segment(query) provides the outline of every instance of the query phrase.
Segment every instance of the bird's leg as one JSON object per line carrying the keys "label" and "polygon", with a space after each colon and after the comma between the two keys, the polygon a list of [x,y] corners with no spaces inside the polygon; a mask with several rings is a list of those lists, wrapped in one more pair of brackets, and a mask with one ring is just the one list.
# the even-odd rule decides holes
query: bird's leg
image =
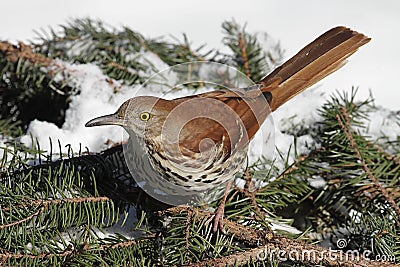
{"label": "bird's leg", "polygon": [[219,227],[220,231],[224,233],[223,224],[224,210],[227,197],[229,190],[232,184],[232,181],[228,181],[226,185],[222,199],[220,204],[212,216],[207,220],[206,225],[208,225],[212,220],[213,222],[213,227],[212,229],[214,233],[216,232]]}
{"label": "bird's leg", "polygon": [[146,197],[142,189],[139,188],[138,197],[137,195],[136,204],[136,216],[139,220],[140,219],[142,215],[142,211],[144,211],[145,197]]}

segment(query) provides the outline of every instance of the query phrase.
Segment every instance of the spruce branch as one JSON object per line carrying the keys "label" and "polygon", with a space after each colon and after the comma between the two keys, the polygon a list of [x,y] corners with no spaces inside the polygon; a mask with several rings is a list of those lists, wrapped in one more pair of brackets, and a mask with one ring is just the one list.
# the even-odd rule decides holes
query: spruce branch
{"label": "spruce branch", "polygon": [[[202,266],[240,266],[255,261],[260,260],[260,254],[265,255],[274,259],[274,255],[279,256],[286,255],[289,260],[304,264],[310,264],[315,265],[322,264],[325,266],[397,266],[396,264],[389,262],[374,261],[362,257],[349,259],[344,252],[331,250],[314,245],[308,244],[304,242],[291,239],[275,234],[271,231],[259,230],[247,227],[227,219],[224,219],[226,234],[233,237],[237,240],[244,242],[248,245],[253,247],[243,252],[239,251],[223,257],[210,259],[188,264],[183,266],[199,267]],[[188,216],[190,209],[190,214],[194,214],[200,220],[208,219],[212,214],[195,208],[181,207],[174,207],[163,212],[163,214],[169,214],[174,215],[179,214]],[[306,255],[313,255],[313,257],[301,257],[300,255],[304,255],[304,251],[308,251]],[[290,255],[299,255],[297,260],[295,256],[290,258]]]}
{"label": "spruce branch", "polygon": [[164,62],[170,66],[173,66],[177,64],[200,61],[203,62],[213,60],[213,58],[208,58],[213,52],[212,50],[204,52],[202,52],[204,45],[193,49],[188,38],[184,33],[183,38],[183,42],[176,38],[173,38],[174,42],[172,43],[159,38],[157,39],[150,39],[145,41],[144,46],[145,50],[150,52],[157,56]]}
{"label": "spruce branch", "polygon": [[23,259],[27,259],[34,260],[50,258],[54,257],[58,257],[63,258],[69,256],[75,252],[70,248],[72,247],[67,247],[63,252],[54,254],[52,253],[41,253],[37,255],[33,255],[18,253],[0,252],[0,262],[1,264],[5,264],[9,259],[18,260]]}
{"label": "spruce branch", "polygon": [[373,146],[387,161],[391,161],[395,163],[395,164],[400,166],[400,157],[395,155],[396,154],[391,154],[389,153],[383,148],[377,144],[376,143],[368,142],[369,147],[370,146]]}
{"label": "spruce branch", "polygon": [[246,48],[246,43],[243,33],[239,32],[238,35],[238,44],[240,49],[243,65],[246,76],[250,78],[251,75],[249,65],[247,53]]}
{"label": "spruce branch", "polygon": [[[20,224],[24,222],[28,221],[38,216],[42,213],[51,205],[58,205],[66,203],[78,204],[83,203],[106,202],[110,201],[110,199],[106,197],[85,197],[81,198],[66,198],[62,199],[42,200],[22,200],[22,202],[26,202],[26,205],[18,205],[13,207],[13,209],[19,209],[27,207],[37,209],[37,211],[26,217],[7,224],[0,224],[0,230],[9,227]],[[1,210],[2,212],[6,211],[10,211],[11,207],[2,207]]]}
{"label": "spruce branch", "polygon": [[[12,253],[1,251],[0,254],[0,263],[5,263],[11,259],[16,260],[25,259],[36,260],[40,260],[54,258],[64,259],[68,257],[73,255],[76,257],[80,254],[93,251],[92,245],[86,245],[79,247],[75,248],[70,244],[65,250],[59,253],[41,253],[34,255],[18,253]],[[117,242],[112,242],[108,241],[100,245],[96,246],[96,251],[102,253],[107,253],[108,251],[121,249],[122,248],[129,248],[137,246],[140,242],[144,242],[144,240],[129,240]]]}
{"label": "spruce branch", "polygon": [[[0,118],[14,122],[19,121],[22,129],[25,130],[29,122],[36,118],[54,122],[61,125],[64,117],[64,111],[68,106],[68,98],[71,88],[54,80],[55,75],[62,71],[62,67],[57,62],[42,55],[36,52],[32,47],[21,42],[17,46],[4,41],[0,41],[0,48]],[[46,105],[46,112],[42,107]]]}
{"label": "spruce branch", "polygon": [[[277,258],[291,259],[290,254],[294,260],[297,254],[303,260],[297,262],[292,260],[284,260],[283,263],[295,263],[310,266],[344,267],[363,267],[367,266],[376,267],[384,266],[391,267],[395,267],[399,265],[391,262],[379,261],[372,261],[368,259],[352,260],[344,253],[340,251],[331,251],[323,249],[321,247],[304,244],[299,244],[290,239],[283,239],[278,242],[262,246],[220,258],[211,259],[183,266],[194,267],[202,267],[213,266],[217,267],[238,266],[243,266],[252,263],[260,262],[260,255],[262,258],[267,257],[262,261],[278,261]],[[312,255],[312,257],[305,256],[303,255]]]}
{"label": "spruce branch", "polygon": [[22,59],[34,64],[39,64],[47,67],[53,63],[52,60],[44,56],[34,52],[31,46],[27,45],[22,42],[18,42],[18,46],[16,46],[5,41],[0,41],[0,52],[5,54],[8,61],[11,62],[15,63]]}
{"label": "spruce branch", "polygon": [[22,122],[18,121],[15,122],[10,119],[0,119],[0,136],[7,137],[18,137],[22,135],[21,123]]}
{"label": "spruce branch", "polygon": [[360,151],[351,131],[349,113],[347,109],[343,105],[340,110],[341,112],[341,116],[337,113],[336,117],[350,144],[350,145],[354,151],[356,156],[361,163],[362,168],[365,172],[369,178],[374,184],[376,188],[380,191],[382,195],[394,210],[397,215],[397,223],[400,227],[400,222],[398,218],[400,218],[400,208],[397,204],[392,197],[375,176],[366,162],[363,156]]}
{"label": "spruce branch", "polygon": [[234,20],[230,21],[225,21],[222,25],[225,35],[223,40],[224,44],[230,48],[232,54],[226,54],[221,60],[222,63],[227,63],[236,67],[244,73],[249,78],[254,81],[259,81],[265,74],[269,72],[272,68],[282,57],[282,52],[279,45],[272,47],[268,47],[268,50],[265,50],[259,41],[256,34],[252,34],[246,31],[246,25],[242,27],[236,22]]}

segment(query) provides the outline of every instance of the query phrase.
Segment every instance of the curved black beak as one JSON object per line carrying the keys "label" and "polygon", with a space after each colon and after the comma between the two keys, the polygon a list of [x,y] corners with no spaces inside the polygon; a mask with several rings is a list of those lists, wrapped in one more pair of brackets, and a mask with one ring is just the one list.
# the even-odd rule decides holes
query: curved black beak
{"label": "curved black beak", "polygon": [[85,124],[85,127],[89,127],[105,125],[115,125],[124,126],[124,124],[125,120],[117,115],[118,114],[109,114],[111,115],[106,115],[99,117],[96,118],[89,121]]}

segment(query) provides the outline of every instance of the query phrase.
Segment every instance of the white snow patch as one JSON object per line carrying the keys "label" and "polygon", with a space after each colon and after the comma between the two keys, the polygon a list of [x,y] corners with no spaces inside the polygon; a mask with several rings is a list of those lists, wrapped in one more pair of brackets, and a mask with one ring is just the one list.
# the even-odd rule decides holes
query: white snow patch
{"label": "white snow patch", "polygon": [[308,180],[309,183],[311,187],[318,189],[322,189],[323,188],[327,185],[327,181],[323,178],[319,176],[317,177],[313,177],[309,179]]}
{"label": "white snow patch", "polygon": [[[101,129],[87,128],[83,125],[89,120],[102,115],[114,113],[123,101],[131,97],[132,90],[127,87],[118,85],[121,89],[119,93],[115,93],[115,80],[112,85],[107,81],[108,79],[97,66],[90,64],[75,65],[59,61],[57,64],[62,64],[68,77],[67,80],[70,85],[78,89],[80,93],[71,97],[71,101],[65,117],[65,122],[61,128],[52,123],[35,120],[30,123],[27,134],[20,139],[26,146],[32,146],[32,141],[30,135],[40,143],[42,149],[50,151],[50,146],[49,137],[55,145],[59,139],[62,145],[70,144],[73,151],[78,151],[81,143],[83,149],[86,147],[90,150],[97,151],[107,148],[105,144],[108,139],[114,142],[120,142],[123,138],[123,131],[121,127],[106,126]],[[62,146],[64,150],[61,152],[66,152],[68,148]],[[63,79],[61,75],[56,78]]]}
{"label": "white snow patch", "polygon": [[302,233],[301,231],[294,227],[283,223],[271,222],[270,225],[272,231],[278,231],[276,230],[283,231],[296,235],[298,235]]}
{"label": "white snow patch", "polygon": [[0,140],[0,159],[4,159],[3,158],[5,155],[6,146],[3,140]]}
{"label": "white snow patch", "polygon": [[[289,165],[295,160],[295,139],[293,135],[282,133],[290,130],[293,127],[300,124],[307,127],[312,125],[321,119],[318,113],[318,110],[326,99],[325,95],[314,87],[298,95],[287,103],[271,114],[261,127],[250,144],[249,153],[250,163],[254,163],[262,156],[270,160],[274,158],[280,159],[276,151],[277,150],[285,156],[290,149]],[[316,145],[314,139],[309,135],[305,135],[297,138],[296,147],[298,154],[308,154],[310,150]],[[280,167],[284,168],[284,161],[279,160],[275,162]]]}
{"label": "white snow patch", "polygon": [[363,214],[360,212],[353,209],[352,208],[349,212],[349,215],[352,220],[356,223],[360,223],[361,221],[362,216],[363,218]]}
{"label": "white snow patch", "polygon": [[373,140],[378,139],[384,136],[391,140],[396,140],[400,133],[400,114],[396,114],[396,113],[383,107],[379,106],[372,109],[368,114],[368,118],[363,120],[363,122],[367,128],[363,129],[359,128],[360,132],[367,135],[370,135]]}
{"label": "white snow patch", "polygon": [[[140,63],[141,63],[146,66],[152,66],[155,70],[159,71],[163,71],[169,68],[169,65],[167,64],[158,57],[155,53],[148,51],[142,51],[137,54],[137,56],[133,54],[127,58],[129,59],[130,58],[135,59]],[[152,72],[154,73],[146,73],[151,75],[156,73]]]}
{"label": "white snow patch", "polygon": [[[295,147],[298,155],[308,154],[311,150],[317,146],[313,138],[309,135],[297,136],[296,145],[294,136],[283,132],[290,132],[291,129],[299,125],[306,127],[310,127],[317,122],[321,120],[318,110],[328,97],[316,87],[314,87],[303,92],[287,102],[272,114],[274,121],[276,130],[275,131],[275,145],[277,150],[285,157],[290,150],[288,158],[288,164],[294,163],[295,157]],[[283,170],[285,162],[276,154],[276,165]]]}
{"label": "white snow patch", "polygon": [[13,146],[10,146],[6,143],[8,139],[7,137],[0,134],[0,161],[4,160],[6,161],[5,163],[10,161],[13,157],[13,154],[14,150]]}
{"label": "white snow patch", "polygon": [[319,87],[313,87],[297,95],[282,106],[273,113],[274,119],[277,125],[280,130],[285,131],[289,130],[294,125],[298,125],[300,124],[310,126],[321,119],[318,113],[318,110],[321,106],[328,98],[326,94],[321,90],[319,90]]}

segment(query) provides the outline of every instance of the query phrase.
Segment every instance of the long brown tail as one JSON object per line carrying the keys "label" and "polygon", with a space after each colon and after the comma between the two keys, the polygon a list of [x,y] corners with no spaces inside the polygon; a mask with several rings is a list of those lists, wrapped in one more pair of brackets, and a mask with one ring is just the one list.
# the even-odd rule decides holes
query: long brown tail
{"label": "long brown tail", "polygon": [[345,27],[336,27],[324,33],[283,64],[268,75],[259,82],[264,85],[263,92],[270,92],[272,95],[272,100],[270,104],[271,111],[275,110],[290,99],[335,71],[341,67],[346,63],[346,59],[355,52],[360,47],[370,41],[371,39],[362,34]]}

